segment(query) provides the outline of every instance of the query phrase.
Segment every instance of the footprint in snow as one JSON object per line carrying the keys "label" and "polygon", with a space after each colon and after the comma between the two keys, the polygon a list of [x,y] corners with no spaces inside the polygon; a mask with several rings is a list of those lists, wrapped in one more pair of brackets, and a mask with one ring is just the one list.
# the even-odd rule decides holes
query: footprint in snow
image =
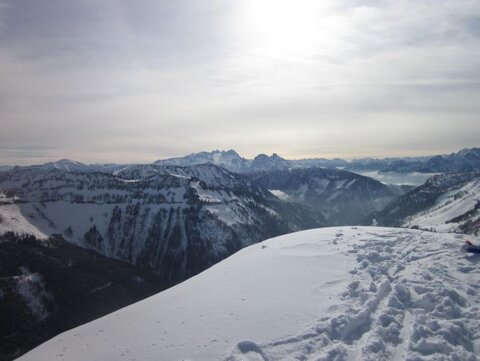
{"label": "footprint in snow", "polygon": [[267,360],[267,359],[265,355],[261,349],[255,342],[247,340],[238,343],[236,347],[239,352],[244,355],[248,355],[249,359],[252,360],[264,361]]}

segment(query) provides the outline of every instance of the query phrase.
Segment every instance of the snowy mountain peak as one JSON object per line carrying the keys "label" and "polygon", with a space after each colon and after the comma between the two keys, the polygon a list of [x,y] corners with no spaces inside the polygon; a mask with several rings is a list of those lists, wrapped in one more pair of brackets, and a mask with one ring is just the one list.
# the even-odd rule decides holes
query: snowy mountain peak
{"label": "snowy mountain peak", "polygon": [[57,164],[69,164],[84,165],[84,164],[78,161],[73,160],[64,158],[52,163]]}
{"label": "snowy mountain peak", "polygon": [[235,150],[231,149],[227,151],[223,151],[224,153],[229,155],[232,156],[239,157],[240,159],[240,156]]}
{"label": "snowy mountain peak", "polygon": [[248,161],[240,156],[238,153],[231,149],[227,151],[220,150],[216,150],[209,152],[192,153],[192,154],[182,157],[159,160],[153,163],[156,165],[167,165],[186,166],[197,165],[207,163],[211,163],[225,168],[231,171],[238,172],[242,172],[248,165]]}
{"label": "snowy mountain peak", "polygon": [[[241,157],[236,151],[232,149],[228,150],[217,150],[219,149],[208,152],[203,152],[201,153],[208,154],[220,154],[224,156],[234,157],[237,158],[241,158]],[[190,154],[193,155],[195,155],[195,153]]]}
{"label": "snowy mountain peak", "polygon": [[79,169],[83,170],[88,167],[88,166],[80,162],[68,159],[61,159],[61,160],[54,162],[47,163],[42,165],[44,167],[53,167],[57,169],[69,171],[73,171],[74,170]]}
{"label": "snowy mountain peak", "polygon": [[244,173],[274,169],[282,169],[294,167],[297,167],[295,161],[286,160],[274,152],[271,156],[264,154],[259,154],[252,160],[241,157],[235,150],[231,149],[227,151],[221,150],[215,150],[208,152],[193,153],[189,155],[182,157],[159,160],[153,163],[156,165],[168,165],[187,166],[210,163],[220,166],[230,171],[238,173]]}
{"label": "snowy mountain peak", "polygon": [[[456,155],[467,158],[474,159],[480,159],[480,148],[465,148],[467,149],[463,149],[456,153]],[[454,152],[453,155],[455,154]]]}
{"label": "snowy mountain peak", "polygon": [[265,154],[260,154],[255,157],[252,162],[250,167],[252,171],[265,171],[275,169],[286,169],[290,168],[295,165],[291,162],[281,157],[276,153],[273,153],[271,157]]}

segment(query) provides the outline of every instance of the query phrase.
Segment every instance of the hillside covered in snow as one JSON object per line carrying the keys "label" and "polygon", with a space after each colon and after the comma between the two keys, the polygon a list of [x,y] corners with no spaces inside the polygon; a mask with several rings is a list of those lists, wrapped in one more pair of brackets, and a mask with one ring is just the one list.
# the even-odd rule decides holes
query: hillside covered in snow
{"label": "hillside covered in snow", "polygon": [[441,232],[466,233],[478,235],[480,231],[480,172],[443,174],[434,176],[429,179],[421,186],[394,200],[381,211],[371,216],[371,222],[384,226],[397,226],[423,229]]}
{"label": "hillside covered in snow", "polygon": [[477,360],[480,353],[480,266],[480,257],[460,251],[464,240],[480,241],[463,235],[432,233],[414,230],[370,227],[336,227],[299,232],[271,239],[244,249],[191,279],[145,300],[58,336],[21,357],[20,361],[57,360],[80,361],[134,360],[143,361],[174,360],[344,360]]}
{"label": "hillside covered in snow", "polygon": [[0,233],[7,231],[33,234],[39,238],[55,235],[79,246],[94,250],[104,255],[156,270],[167,280],[179,282],[203,270],[244,247],[270,237],[307,228],[323,226],[321,213],[313,215],[304,206],[283,202],[266,190],[253,186],[243,177],[211,164],[186,167],[162,167],[151,165],[135,165],[110,173],[68,171],[56,168],[26,167],[0,173]]}

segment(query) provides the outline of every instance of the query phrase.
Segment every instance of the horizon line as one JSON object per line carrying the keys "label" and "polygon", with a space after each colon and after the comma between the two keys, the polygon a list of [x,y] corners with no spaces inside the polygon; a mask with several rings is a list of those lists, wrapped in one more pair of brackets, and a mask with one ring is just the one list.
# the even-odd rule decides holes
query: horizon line
{"label": "horizon line", "polygon": [[233,148],[227,149],[215,149],[208,151],[202,150],[204,151],[193,152],[183,155],[159,157],[146,161],[140,160],[128,162],[102,161],[84,161],[67,157],[57,158],[43,158],[43,162],[33,163],[22,162],[18,163],[0,162],[0,166],[5,167],[14,167],[37,166],[64,161],[78,162],[84,165],[125,164],[151,164],[157,161],[163,161],[171,159],[182,158],[201,153],[210,153],[221,152],[225,153],[233,151],[242,158],[248,160],[252,160],[259,155],[266,155],[270,157],[276,154],[280,157],[289,161],[309,160],[320,159],[332,161],[337,160],[342,160],[348,162],[370,159],[375,160],[382,160],[402,158],[426,158],[436,156],[444,156],[454,154],[464,150],[475,149],[480,147],[477,147],[462,148],[452,152],[442,153],[436,153],[433,151],[429,153],[404,155],[384,155],[386,156],[377,155],[353,156],[347,157],[339,155],[337,156],[328,155],[322,156],[313,156],[309,155],[289,157],[289,156],[283,156],[277,152],[258,153],[255,157],[251,158],[243,156]]}

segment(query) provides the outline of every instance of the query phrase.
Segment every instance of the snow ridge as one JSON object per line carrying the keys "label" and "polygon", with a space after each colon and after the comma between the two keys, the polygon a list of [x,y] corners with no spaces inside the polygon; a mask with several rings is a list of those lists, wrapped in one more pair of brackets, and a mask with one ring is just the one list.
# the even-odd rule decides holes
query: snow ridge
{"label": "snow ridge", "polygon": [[[371,233],[371,237],[359,237],[358,242],[347,252],[356,259],[356,264],[350,272],[354,278],[342,295],[343,303],[334,308],[333,315],[320,318],[316,325],[295,336],[258,344],[249,340],[240,342],[225,359],[229,361],[264,360],[333,360],[337,361],[358,360],[477,360],[480,343],[480,323],[478,319],[480,294],[474,280],[480,273],[475,265],[480,259],[464,257],[458,262],[458,253],[452,248],[452,244],[432,234],[422,233],[420,242],[416,242],[420,234],[406,234],[400,231],[391,230],[383,234]],[[342,232],[332,241],[340,245],[346,241]]]}
{"label": "snow ridge", "polygon": [[467,236],[435,233],[404,229],[371,227],[344,227],[311,230],[274,238],[246,248],[195,277],[143,301],[58,336],[25,355],[20,360],[56,359],[73,361],[116,360],[126,357],[146,361],[190,359],[194,360],[261,361],[287,360],[360,361],[438,361],[449,360],[476,361],[480,352],[480,289],[478,285],[480,273],[478,256],[462,253],[460,247]]}

